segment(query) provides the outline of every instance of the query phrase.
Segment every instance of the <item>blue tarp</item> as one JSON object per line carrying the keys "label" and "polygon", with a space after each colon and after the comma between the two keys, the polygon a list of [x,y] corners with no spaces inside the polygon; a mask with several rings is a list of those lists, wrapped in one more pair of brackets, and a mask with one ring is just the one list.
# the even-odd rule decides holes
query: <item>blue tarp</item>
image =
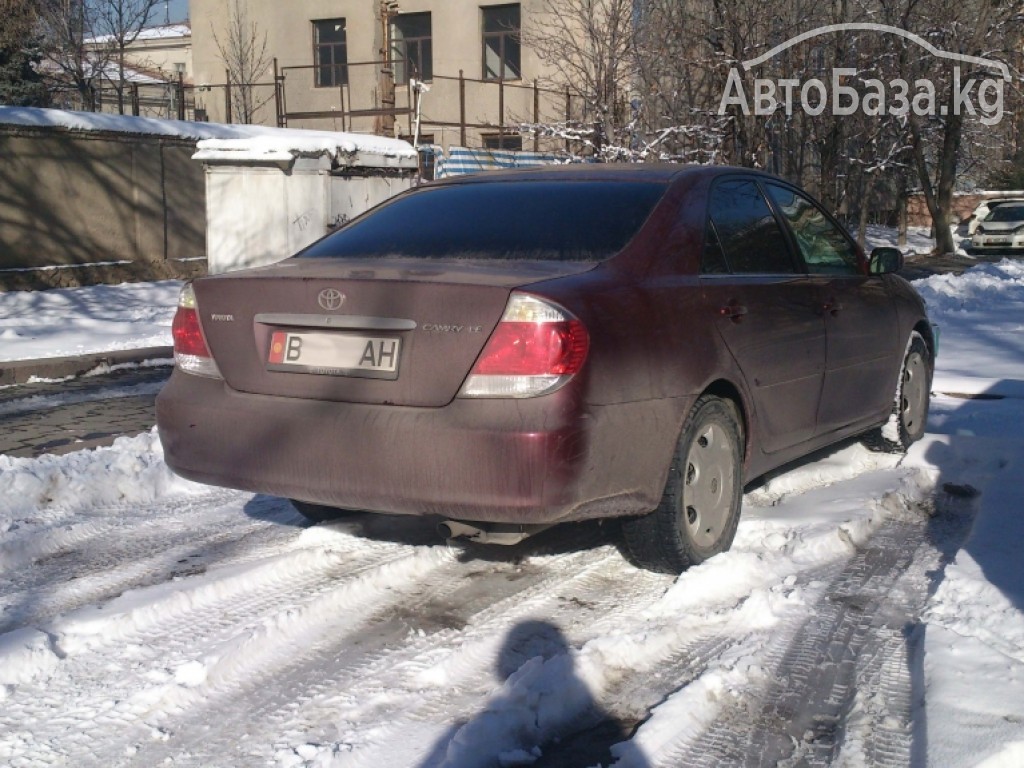
{"label": "blue tarp", "polygon": [[489,149],[474,149],[459,147],[451,147],[447,157],[439,154],[436,159],[435,178],[474,173],[492,170],[528,167],[565,163],[566,158],[551,154],[533,152]]}

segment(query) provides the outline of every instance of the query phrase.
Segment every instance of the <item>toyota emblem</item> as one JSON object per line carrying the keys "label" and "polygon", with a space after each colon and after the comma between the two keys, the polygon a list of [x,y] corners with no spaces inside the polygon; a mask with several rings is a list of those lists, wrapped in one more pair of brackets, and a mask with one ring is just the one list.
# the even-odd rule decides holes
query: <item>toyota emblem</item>
{"label": "toyota emblem", "polygon": [[324,309],[330,311],[336,310],[340,308],[344,302],[346,298],[345,294],[335,289],[325,289],[320,292],[318,296],[318,304]]}

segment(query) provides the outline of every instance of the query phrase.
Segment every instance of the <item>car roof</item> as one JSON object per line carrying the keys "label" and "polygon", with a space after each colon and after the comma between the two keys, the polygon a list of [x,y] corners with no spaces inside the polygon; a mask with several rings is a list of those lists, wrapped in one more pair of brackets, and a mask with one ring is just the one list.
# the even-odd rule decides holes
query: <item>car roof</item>
{"label": "car roof", "polygon": [[683,176],[700,175],[721,175],[726,173],[749,172],[766,176],[750,169],[732,166],[710,166],[664,163],[575,163],[559,165],[548,165],[525,168],[499,170],[448,177],[431,183],[431,185],[468,184],[516,181],[585,181],[658,182],[667,184]]}

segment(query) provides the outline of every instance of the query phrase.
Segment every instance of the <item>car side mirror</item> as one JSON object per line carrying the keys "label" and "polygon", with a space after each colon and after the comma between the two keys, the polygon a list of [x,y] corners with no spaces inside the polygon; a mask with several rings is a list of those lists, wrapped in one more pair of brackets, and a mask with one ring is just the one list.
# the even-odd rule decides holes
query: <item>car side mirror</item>
{"label": "car side mirror", "polygon": [[904,258],[902,253],[898,248],[892,247],[884,246],[875,248],[871,251],[869,266],[869,274],[876,275],[895,273],[902,269],[904,264]]}

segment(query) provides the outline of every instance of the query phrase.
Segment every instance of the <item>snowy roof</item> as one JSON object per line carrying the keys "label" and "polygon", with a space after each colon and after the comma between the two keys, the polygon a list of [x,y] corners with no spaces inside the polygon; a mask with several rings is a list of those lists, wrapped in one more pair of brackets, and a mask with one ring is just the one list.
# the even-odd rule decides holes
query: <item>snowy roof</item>
{"label": "snowy roof", "polygon": [[[131,66],[125,66],[123,82],[145,84],[165,84],[169,82],[166,77],[161,77],[150,74],[140,68]],[[100,74],[105,79],[111,82],[116,82],[121,80],[121,73],[117,63],[113,61],[109,61],[103,64]],[[96,71],[91,68],[87,66],[87,71]]]}
{"label": "snowy roof", "polygon": [[328,157],[336,165],[354,165],[376,167],[396,167],[417,168],[417,155],[415,149],[405,141],[382,137],[349,133],[305,130],[273,129],[275,133],[262,133],[241,138],[199,140],[193,159],[214,163],[273,163],[290,162],[297,157]]}
{"label": "snowy roof", "polygon": [[[141,30],[134,41],[161,40],[166,40],[191,37],[191,28],[189,24],[172,24],[148,28]],[[114,35],[101,35],[85,40],[86,44],[100,44],[114,41]]]}
{"label": "snowy roof", "polygon": [[175,136],[200,141],[194,159],[213,162],[284,162],[299,156],[328,156],[338,165],[415,168],[417,164],[417,153],[409,143],[397,139],[352,133],[291,129],[252,125],[237,125],[170,120],[120,115],[22,107],[0,107],[0,124],[40,127],[55,127],[78,131],[102,131],[149,135]]}

